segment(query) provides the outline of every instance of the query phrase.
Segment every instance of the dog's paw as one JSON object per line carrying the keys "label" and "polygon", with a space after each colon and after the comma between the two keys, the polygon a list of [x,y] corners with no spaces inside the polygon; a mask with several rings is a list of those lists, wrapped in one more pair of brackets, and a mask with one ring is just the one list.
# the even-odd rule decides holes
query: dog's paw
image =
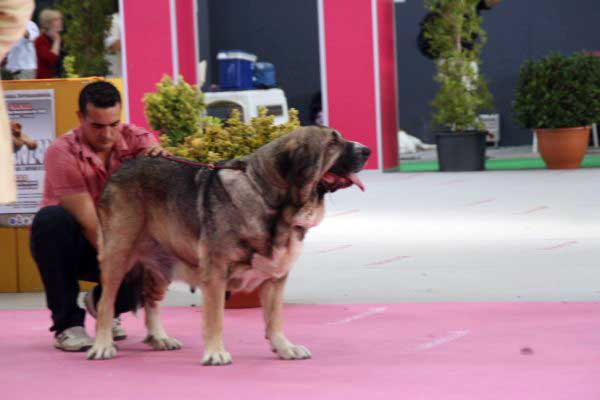
{"label": "dog's paw", "polygon": [[97,360],[110,359],[116,356],[117,352],[117,347],[112,343],[106,345],[102,345],[95,342],[92,347],[87,353],[87,360]]}
{"label": "dog's paw", "polygon": [[230,353],[223,351],[206,351],[204,355],[202,363],[205,365],[219,366],[220,365],[227,365],[232,363],[232,359]]}
{"label": "dog's paw", "polygon": [[165,337],[158,338],[151,335],[147,335],[143,342],[151,346],[155,350],[163,351],[164,350],[176,350],[181,349],[182,345],[177,339],[165,336]]}
{"label": "dog's paw", "polygon": [[312,356],[311,352],[304,346],[300,345],[295,345],[291,344],[286,346],[281,346],[278,348],[274,348],[273,350],[280,358],[285,360],[289,360],[310,359]]}

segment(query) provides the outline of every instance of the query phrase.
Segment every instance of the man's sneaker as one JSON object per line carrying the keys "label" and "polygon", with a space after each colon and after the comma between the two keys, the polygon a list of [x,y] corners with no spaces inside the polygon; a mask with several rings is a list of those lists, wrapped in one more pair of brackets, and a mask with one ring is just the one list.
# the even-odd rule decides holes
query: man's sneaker
{"label": "man's sneaker", "polygon": [[[118,341],[126,339],[127,336],[125,331],[122,327],[120,318],[114,318],[112,326],[112,330],[113,340]],[[97,311],[94,302],[93,293],[90,289],[86,294],[84,298],[84,304],[87,312],[95,319],[97,318]]]}
{"label": "man's sneaker", "polygon": [[71,352],[81,352],[86,351],[92,347],[93,343],[93,339],[90,337],[82,326],[75,326],[65,330],[56,336],[54,344],[54,347],[61,350]]}
{"label": "man's sneaker", "polygon": [[121,323],[121,319],[119,318],[114,318],[112,326],[112,330],[113,340],[118,341],[126,339],[127,337],[125,330],[122,328]]}

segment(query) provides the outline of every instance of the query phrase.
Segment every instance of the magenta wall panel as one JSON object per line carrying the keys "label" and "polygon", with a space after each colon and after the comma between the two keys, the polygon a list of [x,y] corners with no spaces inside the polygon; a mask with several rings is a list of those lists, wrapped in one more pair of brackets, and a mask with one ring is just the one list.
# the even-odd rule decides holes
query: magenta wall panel
{"label": "magenta wall panel", "polygon": [[327,86],[328,124],[338,130],[349,139],[358,141],[370,147],[374,152],[367,165],[367,168],[377,168],[376,152],[377,140],[375,133],[376,115],[375,110],[375,88],[373,84],[374,69],[373,54],[373,44],[370,0],[324,0],[324,9]]}
{"label": "magenta wall panel", "polygon": [[395,45],[395,33],[393,0],[377,0],[378,12],[379,63],[379,78],[381,110],[381,136],[383,165],[383,169],[388,169],[398,167],[398,145],[397,132],[398,128],[397,105],[397,89],[396,68]]}
{"label": "magenta wall panel", "polygon": [[318,0],[320,9],[321,53],[325,74],[322,85],[323,89],[327,123],[332,127],[338,129],[349,139],[359,141],[373,149],[373,154],[367,164],[367,169],[382,169],[393,168],[398,165],[397,140],[396,85],[394,39],[393,0]]}
{"label": "magenta wall panel", "polygon": [[127,0],[121,2],[124,6],[123,10],[126,51],[126,65],[127,69],[126,90],[128,91],[129,115],[130,122],[141,126],[148,127],[143,109],[142,98],[145,93],[155,90],[155,86],[164,74],[173,75],[169,0],[154,0],[150,2],[143,0]]}
{"label": "magenta wall panel", "polygon": [[177,28],[178,57],[179,63],[179,71],[187,83],[197,83],[197,47],[196,43],[195,8],[194,4],[196,0],[176,0]]}

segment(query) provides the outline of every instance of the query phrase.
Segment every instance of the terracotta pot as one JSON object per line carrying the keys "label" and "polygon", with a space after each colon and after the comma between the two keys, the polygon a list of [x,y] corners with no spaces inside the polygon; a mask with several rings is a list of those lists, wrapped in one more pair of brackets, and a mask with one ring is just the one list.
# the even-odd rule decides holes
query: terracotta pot
{"label": "terracotta pot", "polygon": [[552,129],[536,129],[536,133],[538,141],[538,147],[542,158],[549,169],[572,169],[579,168],[588,146],[590,127],[583,127]]}
{"label": "terracotta pot", "polygon": [[225,306],[226,310],[227,309],[252,308],[261,307],[259,295],[259,291],[258,289],[251,292],[237,292],[231,293],[229,297],[226,299]]}

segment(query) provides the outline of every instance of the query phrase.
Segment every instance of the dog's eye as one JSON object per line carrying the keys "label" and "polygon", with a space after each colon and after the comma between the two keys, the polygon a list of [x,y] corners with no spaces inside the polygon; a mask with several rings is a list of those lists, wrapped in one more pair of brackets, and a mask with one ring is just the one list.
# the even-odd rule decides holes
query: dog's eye
{"label": "dog's eye", "polygon": [[328,146],[335,146],[339,144],[340,143],[340,139],[339,134],[338,134],[335,132],[333,132],[332,137],[328,143]]}

